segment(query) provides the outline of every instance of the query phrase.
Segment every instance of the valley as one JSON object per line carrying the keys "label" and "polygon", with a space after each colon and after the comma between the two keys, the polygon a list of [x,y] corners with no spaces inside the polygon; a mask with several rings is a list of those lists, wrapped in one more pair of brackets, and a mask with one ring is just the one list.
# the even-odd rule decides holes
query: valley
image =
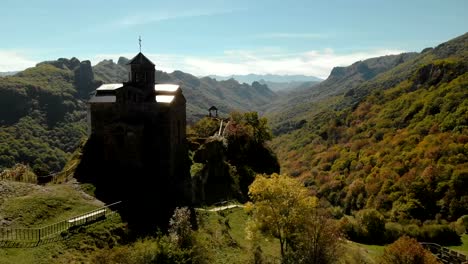
{"label": "valley", "polygon": [[[273,81],[255,80],[249,84],[218,77],[199,77],[181,71],[165,72],[157,70],[155,77],[161,83],[180,84],[187,103],[188,145],[190,175],[194,191],[192,198],[196,207],[212,206],[219,201],[235,200],[235,204],[245,204],[245,208],[230,208],[221,211],[191,210],[196,215],[172,218],[167,231],[146,236],[133,233],[125,219],[119,217],[85,226],[61,241],[26,249],[0,248],[0,263],[45,263],[82,262],[117,263],[126,256],[124,263],[146,263],[150,258],[183,263],[188,259],[203,263],[244,263],[261,259],[265,263],[277,263],[289,257],[292,262],[298,261],[292,252],[302,252],[307,244],[303,234],[328,221],[333,228],[327,231],[345,241],[338,246],[343,256],[334,263],[378,263],[385,252],[382,247],[406,237],[442,245],[466,254],[468,217],[468,32],[453,39],[422,51],[377,57],[334,68],[326,80],[289,80],[289,90],[282,81],[281,90]],[[77,169],[89,152],[86,148],[88,134],[87,101],[91,93],[103,83],[120,83],[128,81],[127,58],[120,57],[117,63],[106,59],[92,66],[89,60],[80,61],[76,58],[45,61],[23,71],[0,78],[0,228],[36,228],[103,206],[92,182],[76,182],[88,168]],[[269,226],[260,221],[267,218],[260,205],[278,193],[287,201],[294,196],[281,193],[290,184],[280,189],[276,184],[262,186],[264,192],[270,191],[275,194],[255,197],[253,184],[264,178],[268,180],[284,177],[299,182],[296,194],[304,193],[313,199],[304,212],[281,227],[287,230],[266,232]],[[190,227],[185,242],[172,238],[170,228],[179,220]],[[220,119],[206,117],[211,105],[219,109]],[[55,181],[42,185],[37,184],[39,178],[57,174]],[[301,203],[291,202],[290,211]],[[289,249],[288,243],[298,248]]]}

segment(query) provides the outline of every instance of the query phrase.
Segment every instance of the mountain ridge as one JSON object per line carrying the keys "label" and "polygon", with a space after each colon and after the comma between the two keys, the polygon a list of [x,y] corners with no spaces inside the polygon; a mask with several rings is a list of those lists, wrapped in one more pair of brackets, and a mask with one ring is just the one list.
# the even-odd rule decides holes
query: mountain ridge
{"label": "mountain ridge", "polygon": [[309,114],[309,108],[314,108],[318,111],[324,107],[327,107],[328,103],[324,104],[322,103],[328,100],[335,100],[332,98],[348,93],[363,83],[373,78],[377,75],[391,69],[400,64],[416,56],[416,53],[405,53],[397,55],[390,55],[374,58],[370,58],[363,61],[358,61],[347,67],[334,67],[327,79],[310,87],[291,91],[278,100],[273,102],[265,107],[265,111],[273,126],[273,131],[276,135],[289,131],[305,120]]}
{"label": "mountain ridge", "polygon": [[[233,79],[218,81],[209,77],[205,77],[199,78],[193,75],[177,70],[171,73],[167,73],[162,71],[156,70],[156,80],[161,83],[165,83],[182,84],[182,90],[187,100],[187,113],[190,123],[206,115],[210,107],[214,105],[219,109],[219,113],[225,115],[233,111],[260,111],[260,107],[268,103],[277,97],[276,93],[272,91],[265,85],[258,82],[254,82],[250,85],[245,83],[241,84],[237,81]],[[129,60],[121,56],[117,64],[110,60],[104,60],[95,65],[93,69],[97,79],[107,83],[118,82],[122,82],[127,81],[128,69],[123,65]]]}

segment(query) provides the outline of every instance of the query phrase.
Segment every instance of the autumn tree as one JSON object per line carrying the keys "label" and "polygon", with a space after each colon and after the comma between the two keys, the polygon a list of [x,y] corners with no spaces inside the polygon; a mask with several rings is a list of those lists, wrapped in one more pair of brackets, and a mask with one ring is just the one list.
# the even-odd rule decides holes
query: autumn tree
{"label": "autumn tree", "polygon": [[380,263],[383,264],[435,264],[439,263],[435,257],[428,251],[423,248],[415,239],[407,236],[402,236],[392,244],[385,248],[384,253],[381,259]]}
{"label": "autumn tree", "polygon": [[[253,220],[257,228],[272,235],[278,239],[280,244],[281,254],[283,261],[289,259],[293,252],[300,251],[309,252],[311,249],[316,250],[309,255],[320,254],[326,252],[326,245],[321,243],[331,239],[337,240],[337,236],[326,236],[332,234],[326,230],[329,223],[316,209],[317,201],[315,197],[310,196],[307,189],[297,180],[283,175],[273,174],[270,176],[262,175],[258,175],[249,188],[249,195],[252,201],[248,208],[253,211]],[[298,262],[310,263],[310,260],[292,260]],[[303,256],[306,258],[311,256]]]}
{"label": "autumn tree", "polygon": [[341,240],[342,234],[337,225],[336,221],[332,220],[326,212],[322,209],[316,209],[306,216],[299,232],[294,236],[294,250],[287,253],[285,263],[321,263],[319,264],[335,263],[342,255],[343,251],[341,247]]}
{"label": "autumn tree", "polygon": [[249,195],[253,203],[251,204],[253,211],[253,220],[257,223],[259,228],[269,233],[280,240],[281,256],[284,257],[287,249],[290,245],[299,227],[304,224],[306,214],[314,209],[316,205],[316,198],[309,195],[307,189],[298,181],[283,175],[273,174],[271,176],[261,175],[257,175],[256,180],[249,186]]}
{"label": "autumn tree", "polygon": [[215,133],[219,128],[219,123],[220,122],[215,119],[207,117],[204,117],[196,123],[189,128],[188,133],[188,134],[192,134],[198,137],[202,137],[203,138],[211,136],[213,136]]}

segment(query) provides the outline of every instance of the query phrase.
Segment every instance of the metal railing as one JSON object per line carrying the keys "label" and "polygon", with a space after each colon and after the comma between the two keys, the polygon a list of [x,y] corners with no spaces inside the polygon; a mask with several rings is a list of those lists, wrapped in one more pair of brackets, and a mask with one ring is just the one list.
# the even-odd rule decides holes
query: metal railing
{"label": "metal railing", "polygon": [[468,263],[468,257],[465,255],[435,243],[433,243],[421,242],[420,244],[425,248],[431,252],[434,256],[436,256],[438,260],[445,264],[445,263],[456,264],[463,264]]}
{"label": "metal railing", "polygon": [[68,230],[81,226],[99,221],[104,220],[115,214],[115,209],[121,202],[119,201],[77,216],[53,224],[38,228],[0,228],[0,246],[10,244],[5,242],[12,242],[34,243],[38,244],[44,240],[49,240],[61,236],[65,236]]}

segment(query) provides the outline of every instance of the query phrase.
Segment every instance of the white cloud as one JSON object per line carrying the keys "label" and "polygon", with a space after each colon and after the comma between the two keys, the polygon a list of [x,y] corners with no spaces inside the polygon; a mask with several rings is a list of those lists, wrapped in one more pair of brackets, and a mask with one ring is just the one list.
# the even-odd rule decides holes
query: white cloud
{"label": "white cloud", "polygon": [[[200,56],[164,54],[146,54],[156,65],[157,69],[169,72],[175,70],[179,70],[199,76],[216,75],[228,76],[234,74],[247,74],[251,73],[262,74],[300,74],[326,78],[329,74],[332,68],[336,66],[347,66],[357,61],[369,58],[393,54],[398,54],[405,51],[400,50],[382,49],[365,51],[353,52],[345,54],[339,54],[331,49],[315,50],[299,53],[288,53],[278,49],[268,48],[263,50],[250,51],[246,50],[232,50],[226,51],[222,56]],[[123,56],[130,58],[136,54],[103,54],[95,57],[93,61],[95,63],[103,59],[116,58]]]}
{"label": "white cloud", "polygon": [[266,39],[318,39],[327,38],[327,36],[322,34],[312,33],[291,33],[279,32],[275,32],[273,33],[269,33],[261,34],[256,36],[257,38]]}
{"label": "white cloud", "polygon": [[29,58],[24,54],[18,51],[10,50],[0,50],[0,72],[14,71],[18,71],[23,70],[29,67],[34,67],[37,62]]}

